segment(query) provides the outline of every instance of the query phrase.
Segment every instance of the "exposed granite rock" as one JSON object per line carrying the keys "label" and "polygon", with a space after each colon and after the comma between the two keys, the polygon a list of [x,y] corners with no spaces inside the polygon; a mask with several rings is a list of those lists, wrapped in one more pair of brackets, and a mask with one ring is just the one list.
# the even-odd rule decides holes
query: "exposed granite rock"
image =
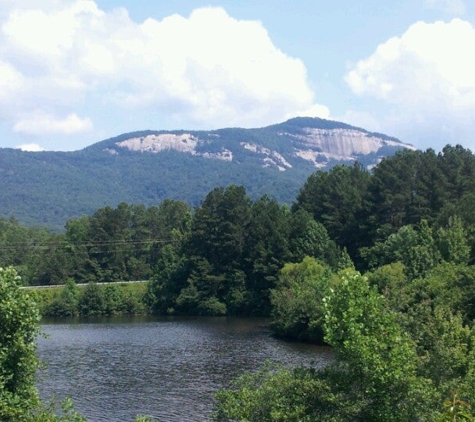
{"label": "exposed granite rock", "polygon": [[[274,168],[280,171],[285,171],[293,168],[304,160],[317,169],[322,169],[335,162],[352,162],[366,156],[372,157],[366,164],[369,168],[375,165],[385,156],[403,148],[417,149],[411,145],[403,143],[396,139],[382,134],[373,133],[341,123],[321,119],[297,118],[284,123],[260,129],[226,129],[206,132],[198,131],[155,133],[150,132],[143,136],[135,136],[115,143],[115,149],[109,147],[103,150],[112,154],[117,153],[122,149],[144,153],[159,153],[163,151],[172,150],[204,158],[228,161],[234,161],[236,156],[241,157],[238,161],[242,163],[247,159],[258,160],[261,166]],[[260,133],[264,133],[263,144],[259,143]],[[235,138],[242,138],[238,142]]]}

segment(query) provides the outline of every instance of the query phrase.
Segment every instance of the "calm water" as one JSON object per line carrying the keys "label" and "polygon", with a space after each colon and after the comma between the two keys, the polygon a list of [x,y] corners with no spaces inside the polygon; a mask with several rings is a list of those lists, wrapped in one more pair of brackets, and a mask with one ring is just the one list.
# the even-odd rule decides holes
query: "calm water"
{"label": "calm water", "polygon": [[56,396],[59,400],[68,396],[74,399],[76,408],[91,421],[132,421],[137,414],[147,414],[159,421],[208,421],[212,410],[214,393],[219,389],[228,385],[230,379],[246,371],[256,370],[267,360],[276,361],[288,366],[308,364],[322,365],[330,359],[330,351],[325,348],[280,341],[272,337],[264,319],[214,318],[177,318],[169,319],[147,318],[110,318],[112,319],[44,321],[41,329],[50,337],[39,340],[39,356],[46,364],[46,369],[40,376],[39,388],[42,397]]}

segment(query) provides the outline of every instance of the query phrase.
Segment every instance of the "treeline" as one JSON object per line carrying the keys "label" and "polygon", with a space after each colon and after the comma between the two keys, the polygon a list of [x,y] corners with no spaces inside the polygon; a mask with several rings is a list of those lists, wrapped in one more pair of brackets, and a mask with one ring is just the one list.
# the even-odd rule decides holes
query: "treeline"
{"label": "treeline", "polygon": [[147,280],[151,278],[162,247],[169,243],[179,242],[179,233],[186,232],[191,216],[191,211],[188,205],[179,201],[166,200],[158,206],[150,207],[130,205],[123,203],[116,208],[106,207],[98,210],[91,216],[85,216],[69,220],[65,226],[65,232],[60,234],[52,233],[40,228],[28,228],[21,225],[14,219],[0,219],[0,266],[14,265],[21,276],[25,285],[49,285],[64,284],[70,277],[77,283],[127,281],[132,280]]}
{"label": "treeline", "polygon": [[31,293],[34,297],[37,303],[42,316],[60,317],[79,316],[102,316],[147,314],[150,310],[146,307],[144,298],[147,291],[147,285],[144,283],[120,283],[100,285],[92,281],[86,285],[77,286],[73,279],[68,279],[65,285],[56,288],[40,289],[36,289]]}
{"label": "treeline", "polygon": [[347,250],[359,269],[366,269],[369,264],[365,256],[365,248],[385,240],[390,235],[406,225],[414,226],[425,220],[433,227],[445,226],[453,215],[460,217],[469,237],[470,245],[474,244],[475,215],[472,211],[475,206],[475,158],[471,151],[459,146],[446,146],[438,155],[431,149],[424,152],[406,150],[382,161],[370,174],[358,165],[351,167],[338,166],[329,172],[317,172],[310,176],[298,195],[295,207],[308,211],[316,220],[324,225],[332,239]]}
{"label": "treeline", "polygon": [[[194,211],[182,201],[166,200],[157,206],[148,207],[122,203],[117,208],[105,207],[91,215],[68,220],[64,233],[56,234],[40,229],[25,228],[13,219],[0,221],[0,265],[14,265],[25,283],[31,285],[62,284],[70,278],[79,283],[138,280],[151,280],[145,300],[149,309],[156,313],[216,315],[242,314],[268,315],[271,309],[270,292],[275,287],[279,272],[286,263],[299,263],[306,256],[314,257],[333,271],[354,266],[364,272],[388,263],[396,257],[405,263],[407,273],[421,274],[430,266],[427,262],[437,262],[451,254],[448,236],[456,227],[468,248],[468,256],[463,258],[469,264],[474,262],[475,224],[475,157],[470,151],[459,146],[447,146],[441,153],[404,150],[384,160],[370,172],[357,163],[353,166],[336,166],[329,172],[318,171],[310,176],[291,207],[280,204],[266,195],[253,202],[243,187],[214,188]],[[418,241],[429,230],[438,253],[431,257],[423,256]]]}

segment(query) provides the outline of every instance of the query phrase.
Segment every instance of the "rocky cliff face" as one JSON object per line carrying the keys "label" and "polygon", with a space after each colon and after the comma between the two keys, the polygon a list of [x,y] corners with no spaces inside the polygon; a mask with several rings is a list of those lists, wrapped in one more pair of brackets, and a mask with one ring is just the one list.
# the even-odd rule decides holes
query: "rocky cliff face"
{"label": "rocky cliff face", "polygon": [[305,162],[315,168],[322,169],[336,162],[347,163],[357,160],[364,161],[368,167],[375,165],[385,156],[403,148],[416,149],[412,146],[385,135],[373,133],[341,123],[319,119],[297,118],[281,124],[259,129],[225,129],[208,132],[201,131],[179,132],[159,132],[122,139],[103,150],[115,154],[125,150],[144,153],[158,153],[172,150],[204,158],[231,161],[239,157],[241,162],[245,156],[250,160],[259,160],[261,167],[271,167],[281,171],[286,171]]}
{"label": "rocky cliff face", "polygon": [[386,139],[380,136],[356,129],[331,129],[303,128],[304,135],[300,135],[286,134],[296,139],[296,149],[295,154],[304,159],[313,162],[316,167],[324,167],[327,160],[346,161],[353,161],[362,156],[376,153],[383,147],[392,147],[398,149],[402,148],[417,149],[411,145],[394,140]]}
{"label": "rocky cliff face", "polygon": [[125,148],[131,151],[158,153],[165,150],[175,150],[181,152],[204,157],[205,158],[211,158],[220,159],[226,161],[232,161],[233,157],[232,152],[224,148],[223,147],[221,152],[214,153],[208,152],[197,152],[196,148],[200,141],[198,138],[189,133],[181,134],[172,134],[166,134],[150,135],[142,137],[128,139],[124,141],[117,142],[116,145],[121,148]]}

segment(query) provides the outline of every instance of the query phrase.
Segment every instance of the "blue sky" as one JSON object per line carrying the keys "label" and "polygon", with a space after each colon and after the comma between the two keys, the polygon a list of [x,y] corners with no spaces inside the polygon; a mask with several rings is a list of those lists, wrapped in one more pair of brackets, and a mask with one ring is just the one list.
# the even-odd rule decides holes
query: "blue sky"
{"label": "blue sky", "polygon": [[460,144],[473,150],[475,146],[475,7],[473,0],[330,1],[214,1],[175,0],[171,2],[143,0],[0,0],[0,147],[19,147],[29,150],[76,150],[121,133],[147,129],[210,129],[233,126],[260,127],[300,115],[317,116],[341,121],[397,137],[422,149],[431,147],[438,151],[446,144]]}

